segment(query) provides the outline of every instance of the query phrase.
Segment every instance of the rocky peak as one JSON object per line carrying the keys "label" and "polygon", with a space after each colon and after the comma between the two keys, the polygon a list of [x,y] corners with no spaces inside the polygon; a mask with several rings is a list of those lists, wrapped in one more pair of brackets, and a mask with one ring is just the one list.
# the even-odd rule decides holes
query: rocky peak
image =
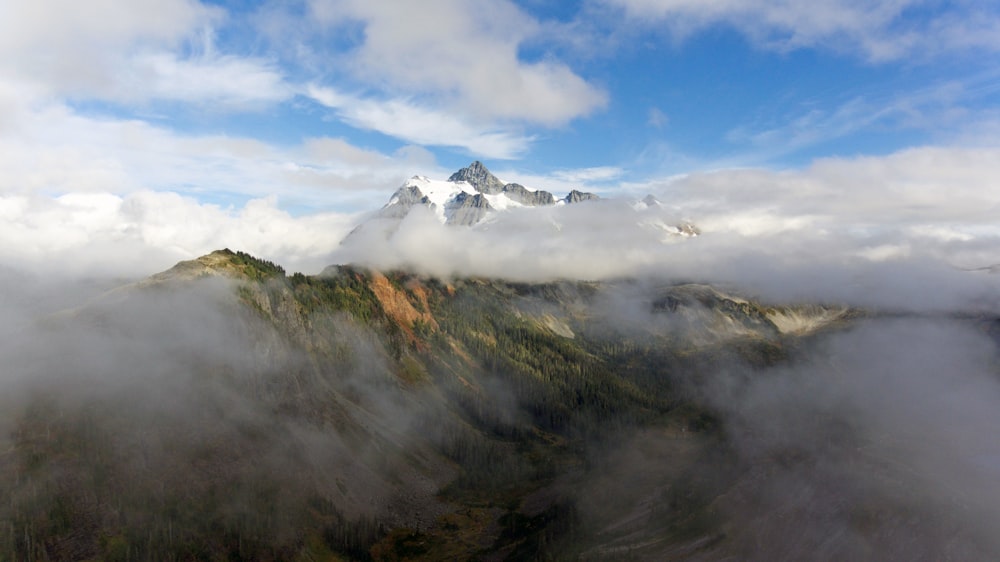
{"label": "rocky peak", "polygon": [[464,181],[473,186],[478,192],[490,195],[494,195],[502,192],[505,185],[484,166],[481,162],[477,160],[465,168],[460,169],[449,177],[447,181],[454,182]]}
{"label": "rocky peak", "polygon": [[595,194],[587,192],[583,192],[576,190],[572,190],[564,199],[565,202],[571,204],[585,201],[596,200],[600,198]]}
{"label": "rocky peak", "polygon": [[455,197],[451,204],[449,204],[447,212],[447,224],[453,224],[470,226],[475,224],[482,220],[493,209],[482,193],[472,195],[463,191]]}
{"label": "rocky peak", "polygon": [[503,193],[512,200],[524,205],[530,206],[551,205],[555,203],[555,199],[551,193],[541,190],[535,191],[531,191],[520,184],[515,183],[511,183],[504,186]]}
{"label": "rocky peak", "polygon": [[403,184],[394,194],[387,205],[379,212],[379,216],[389,218],[401,218],[407,214],[413,206],[422,205],[431,205],[430,201],[416,185],[408,184]]}

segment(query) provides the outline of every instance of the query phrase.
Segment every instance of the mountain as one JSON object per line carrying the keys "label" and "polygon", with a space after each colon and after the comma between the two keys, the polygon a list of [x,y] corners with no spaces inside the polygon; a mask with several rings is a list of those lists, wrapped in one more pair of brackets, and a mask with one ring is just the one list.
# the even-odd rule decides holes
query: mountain
{"label": "mountain", "polygon": [[[841,361],[835,344],[873,322],[873,313],[839,306],[767,304],[706,284],[644,280],[526,283],[480,278],[442,279],[342,265],[329,266],[321,275],[288,274],[278,265],[237,251],[219,250],[49,317],[4,342],[6,375],[30,374],[0,396],[0,498],[0,555],[12,560],[634,560],[799,559],[884,559],[989,558],[992,534],[937,514],[932,484],[914,478],[912,466],[893,456],[929,435],[918,431],[912,441],[868,437],[854,409],[843,419],[830,408],[846,396],[836,392],[825,403],[814,382],[800,393],[788,374],[806,364]],[[960,502],[956,514],[978,514],[976,500],[949,486],[944,501]],[[985,333],[998,323],[970,317],[974,330]],[[761,409],[790,389],[783,409]],[[746,396],[735,414],[724,400]],[[920,501],[913,499],[914,482],[925,482]]]}
{"label": "mountain", "polygon": [[[14,559],[333,559],[413,560],[514,559],[595,548],[603,539],[589,537],[598,521],[582,511],[572,487],[590,478],[584,466],[592,447],[634,427],[689,435],[679,444],[677,462],[696,470],[699,450],[716,440],[713,413],[680,393],[668,373],[698,369],[724,345],[755,362],[781,361],[785,341],[848,320],[849,310],[797,310],[814,321],[808,331],[787,330],[789,310],[764,307],[705,286],[562,282],[533,285],[483,279],[441,280],[334,265],[318,276],[288,275],[278,265],[241,253],[222,249],[43,320],[22,352],[37,373],[1,422],[11,429],[0,460],[1,519],[10,532],[0,533],[0,549]],[[621,299],[641,303],[649,321],[614,316]],[[664,525],[683,525],[683,520],[667,515]]]}
{"label": "mountain", "polygon": [[[363,262],[373,253],[385,255],[404,255],[414,249],[408,234],[395,241],[401,225],[414,209],[425,209],[443,225],[473,229],[478,233],[488,231],[501,238],[508,236],[559,236],[566,226],[565,237],[578,238],[575,231],[591,232],[592,219],[599,215],[604,228],[626,230],[653,243],[668,243],[699,235],[701,230],[688,221],[679,219],[676,212],[657,201],[653,204],[638,202],[631,204],[614,198],[604,199],[592,193],[573,190],[561,199],[549,192],[530,188],[517,183],[505,183],[494,175],[481,162],[476,161],[452,174],[447,180],[436,180],[421,176],[410,177],[390,198],[389,202],[354,228],[341,244],[345,261]],[[462,229],[448,231],[459,237]],[[643,201],[656,201],[650,195]],[[388,242],[389,248],[380,247]]]}
{"label": "mountain", "polygon": [[497,178],[479,161],[475,161],[467,167],[463,168],[451,175],[448,179],[449,182],[457,183],[464,182],[471,186],[480,193],[491,195],[501,194],[504,190],[504,183]]}
{"label": "mountain", "polygon": [[431,208],[442,222],[455,225],[472,226],[480,223],[497,212],[523,207],[551,206],[600,199],[595,194],[574,191],[565,198],[557,201],[550,192],[531,189],[516,183],[504,183],[495,176],[478,160],[459,170],[450,176],[447,181],[439,181],[416,175],[401,186],[378,214],[377,218],[403,218],[415,205]]}

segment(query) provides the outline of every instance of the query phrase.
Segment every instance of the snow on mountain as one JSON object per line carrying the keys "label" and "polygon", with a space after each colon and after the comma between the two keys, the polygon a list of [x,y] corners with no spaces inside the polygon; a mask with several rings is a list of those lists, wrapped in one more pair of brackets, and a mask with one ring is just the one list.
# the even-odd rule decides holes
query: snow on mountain
{"label": "snow on mountain", "polygon": [[439,219],[446,224],[460,224],[470,226],[479,223],[494,213],[522,207],[548,206],[569,203],[574,203],[600,199],[597,195],[573,190],[566,198],[557,200],[550,192],[534,189],[515,183],[505,183],[492,174],[481,162],[477,161],[451,175],[447,181],[433,180],[423,176],[415,176],[406,181],[393,196],[379,214],[383,217],[403,217],[415,204],[430,207]]}
{"label": "snow on mountain", "polygon": [[[549,208],[555,210],[564,206],[596,203],[609,205],[608,212],[616,214],[625,211],[622,220],[653,234],[665,241],[681,237],[697,236],[700,232],[692,224],[671,219],[669,209],[650,195],[640,201],[629,203],[614,199],[605,200],[592,193],[573,190],[564,197],[558,199],[551,193],[514,183],[506,183],[494,176],[481,162],[477,161],[451,175],[447,180],[436,180],[423,176],[415,176],[406,181],[392,196],[389,202],[371,219],[383,225],[379,228],[394,229],[391,225],[407,216],[414,207],[427,207],[442,224],[468,227],[491,224],[512,211],[524,212],[534,208]],[[554,216],[549,215],[540,219],[549,223],[557,224]],[[528,215],[521,219],[519,214],[517,220],[529,220]]]}
{"label": "snow on mountain", "polygon": [[632,203],[632,207],[637,211],[642,211],[651,208],[662,208],[663,204],[651,194],[649,194],[644,198]]}

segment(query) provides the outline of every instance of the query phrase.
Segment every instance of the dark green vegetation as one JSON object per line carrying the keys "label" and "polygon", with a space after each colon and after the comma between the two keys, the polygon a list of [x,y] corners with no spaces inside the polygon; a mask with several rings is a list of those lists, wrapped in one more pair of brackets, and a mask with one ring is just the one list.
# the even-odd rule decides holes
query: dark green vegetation
{"label": "dark green vegetation", "polygon": [[[29,362],[46,372],[9,393],[0,462],[0,560],[490,560],[653,559],[719,555],[725,544],[724,520],[712,503],[740,478],[718,414],[702,400],[699,388],[707,373],[733,362],[751,371],[784,362],[798,339],[777,329],[768,309],[700,286],[654,287],[563,282],[531,286],[476,278],[446,281],[335,266],[320,276],[289,275],[272,263],[225,250],[185,264],[73,313],[45,321],[42,349]],[[84,332],[94,340],[74,347]]]}

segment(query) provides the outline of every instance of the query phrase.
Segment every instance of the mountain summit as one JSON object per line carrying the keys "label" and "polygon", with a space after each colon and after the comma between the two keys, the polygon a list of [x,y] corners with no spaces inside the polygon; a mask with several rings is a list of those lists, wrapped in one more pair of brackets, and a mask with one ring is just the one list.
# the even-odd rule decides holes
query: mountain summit
{"label": "mountain summit", "polygon": [[399,188],[379,214],[383,218],[402,218],[415,206],[419,205],[431,208],[444,223],[471,226],[479,223],[496,212],[519,207],[550,206],[599,199],[597,195],[574,190],[564,198],[558,200],[549,192],[526,187],[517,183],[505,183],[490,172],[482,162],[477,161],[455,172],[445,181],[432,180],[422,176],[414,176]]}
{"label": "mountain summit", "polygon": [[504,183],[491,173],[481,162],[477,160],[465,168],[460,169],[449,177],[447,181],[456,183],[461,182],[466,182],[475,188],[478,192],[486,194],[493,195],[503,192],[504,188]]}
{"label": "mountain summit", "polygon": [[447,180],[437,180],[422,176],[413,176],[401,185],[382,208],[356,227],[341,244],[341,248],[355,248],[364,255],[372,252],[370,244],[392,239],[407,216],[418,208],[436,218],[443,225],[465,227],[504,236],[529,236],[536,237],[559,236],[582,240],[592,230],[596,216],[602,228],[623,232],[630,231],[640,240],[652,235],[654,241],[665,242],[698,235],[700,230],[677,217],[676,211],[659,203],[631,202],[617,198],[604,199],[595,194],[575,189],[559,199],[550,192],[502,180],[489,171],[481,161],[475,161],[449,176]]}

